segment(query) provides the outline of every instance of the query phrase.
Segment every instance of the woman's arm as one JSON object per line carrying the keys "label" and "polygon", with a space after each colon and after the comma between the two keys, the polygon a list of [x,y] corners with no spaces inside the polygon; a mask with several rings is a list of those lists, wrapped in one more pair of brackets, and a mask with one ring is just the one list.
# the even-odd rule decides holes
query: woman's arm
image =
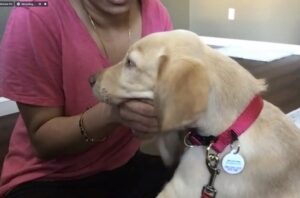
{"label": "woman's arm", "polygon": [[[38,156],[42,158],[48,158],[59,157],[59,156],[75,154],[85,150],[94,144],[86,142],[80,131],[79,124],[80,115],[72,116],[69,117],[63,116],[63,109],[60,107],[45,107],[29,105],[27,104],[17,103],[21,114],[27,127],[32,144]],[[99,104],[85,112],[83,119],[84,126],[89,136],[95,139],[101,139],[111,133],[118,125],[116,117],[111,106],[104,104]]]}
{"label": "woman's arm", "polygon": [[[61,156],[76,154],[85,150],[94,144],[86,142],[80,131],[79,124],[80,115],[65,117],[62,107],[44,107],[18,103],[18,106],[21,114],[27,127],[32,144],[37,154],[41,158],[53,158]],[[103,103],[98,104],[84,113],[83,118],[84,125],[89,137],[96,139],[102,139],[111,134],[121,123],[133,129],[135,137],[143,139],[152,137],[158,130],[158,125],[154,109],[151,103],[147,103],[139,101],[129,101],[117,107],[114,107]]]}

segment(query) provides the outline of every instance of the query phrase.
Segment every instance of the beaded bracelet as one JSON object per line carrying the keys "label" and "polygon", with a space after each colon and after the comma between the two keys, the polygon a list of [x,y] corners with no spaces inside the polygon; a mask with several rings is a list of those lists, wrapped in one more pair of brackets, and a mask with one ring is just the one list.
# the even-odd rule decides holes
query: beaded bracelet
{"label": "beaded bracelet", "polygon": [[82,113],[79,120],[79,126],[81,135],[83,136],[85,141],[88,143],[104,142],[107,138],[107,137],[102,138],[100,139],[96,139],[92,137],[89,136],[85,127],[84,126],[84,121],[83,123],[84,119],[83,119],[85,112],[86,114],[86,111]]}

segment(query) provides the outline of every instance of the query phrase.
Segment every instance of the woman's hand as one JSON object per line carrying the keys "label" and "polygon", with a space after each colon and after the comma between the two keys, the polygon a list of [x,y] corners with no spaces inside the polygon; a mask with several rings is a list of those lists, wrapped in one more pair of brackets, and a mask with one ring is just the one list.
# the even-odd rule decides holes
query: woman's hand
{"label": "woman's hand", "polygon": [[151,138],[159,133],[158,122],[156,114],[152,101],[148,100],[130,100],[121,104],[119,107],[119,114],[121,121],[121,123],[131,128],[133,133],[137,138],[142,139],[147,139]]}

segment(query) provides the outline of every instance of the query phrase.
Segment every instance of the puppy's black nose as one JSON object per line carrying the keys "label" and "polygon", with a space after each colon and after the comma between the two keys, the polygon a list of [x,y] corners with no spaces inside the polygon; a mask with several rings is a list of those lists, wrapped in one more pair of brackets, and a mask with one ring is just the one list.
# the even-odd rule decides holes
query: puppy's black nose
{"label": "puppy's black nose", "polygon": [[92,75],[88,78],[90,79],[88,80],[91,87],[93,87],[95,85],[96,81],[96,75]]}

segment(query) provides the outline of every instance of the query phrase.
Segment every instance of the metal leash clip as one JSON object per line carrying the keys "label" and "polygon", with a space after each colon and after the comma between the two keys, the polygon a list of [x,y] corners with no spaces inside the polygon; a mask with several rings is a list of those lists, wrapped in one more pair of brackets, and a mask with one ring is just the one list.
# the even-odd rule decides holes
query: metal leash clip
{"label": "metal leash clip", "polygon": [[211,149],[211,148],[213,144],[212,142],[207,148],[206,155],[206,164],[209,171],[211,175],[209,181],[207,185],[203,187],[202,191],[202,195],[201,198],[215,198],[217,193],[217,191],[214,186],[214,183],[217,176],[220,172],[220,169],[218,169],[219,159],[219,157],[217,153]]}

